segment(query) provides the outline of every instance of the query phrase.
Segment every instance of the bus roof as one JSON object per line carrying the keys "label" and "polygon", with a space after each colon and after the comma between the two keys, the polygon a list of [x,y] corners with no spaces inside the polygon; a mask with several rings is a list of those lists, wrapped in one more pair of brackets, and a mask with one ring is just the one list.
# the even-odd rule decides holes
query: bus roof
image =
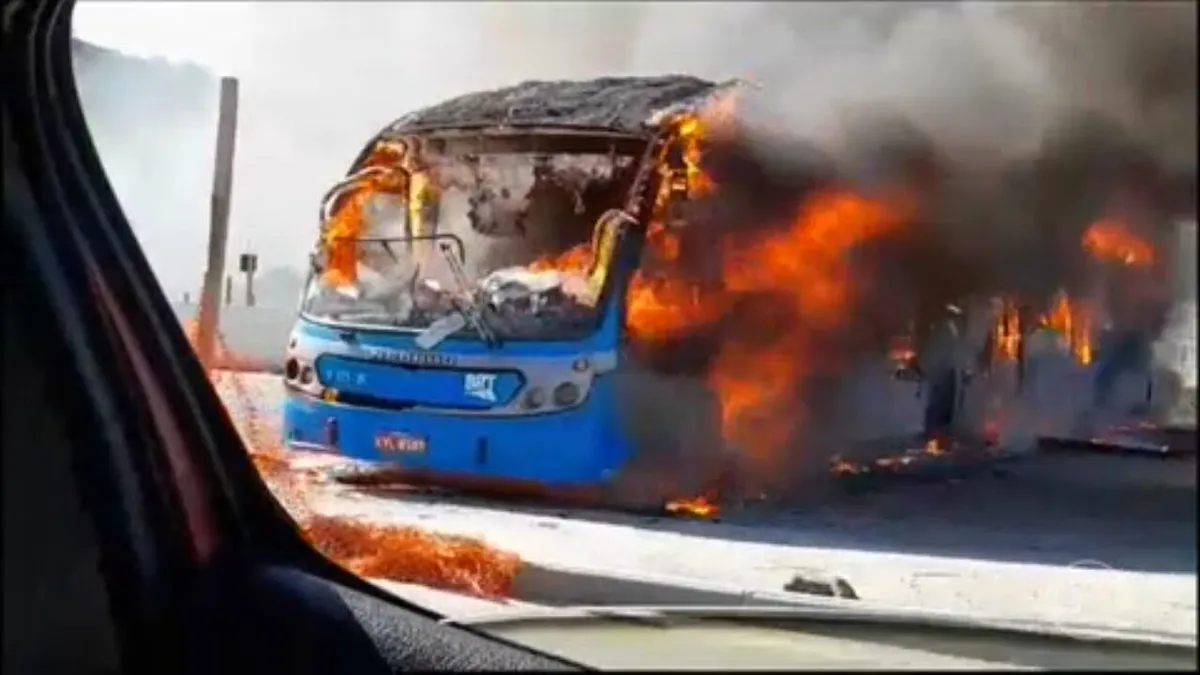
{"label": "bus roof", "polygon": [[644,135],[655,126],[662,111],[701,101],[724,86],[691,76],[670,75],[650,77],[609,77],[576,81],[529,81],[500,89],[470,93],[415,111],[398,119],[384,130],[383,136],[399,136],[450,129],[482,129],[490,127],[586,129],[617,134]]}

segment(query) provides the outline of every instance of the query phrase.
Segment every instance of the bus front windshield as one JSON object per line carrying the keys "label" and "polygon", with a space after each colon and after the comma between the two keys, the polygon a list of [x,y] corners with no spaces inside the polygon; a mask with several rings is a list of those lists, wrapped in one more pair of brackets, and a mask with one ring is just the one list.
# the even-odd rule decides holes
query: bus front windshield
{"label": "bus front windshield", "polygon": [[[301,304],[301,313],[312,320],[420,333],[451,315],[473,309],[496,337],[513,339],[577,339],[585,336],[597,328],[603,311],[600,300],[603,289],[589,273],[595,225],[603,212],[620,206],[632,167],[630,158],[573,155],[551,159],[541,155],[503,155],[431,163],[427,176],[435,187],[416,226],[405,199],[385,193],[372,194],[364,200],[362,236],[357,240],[357,272],[354,284],[333,286],[317,268],[310,275]],[[482,337],[470,322],[454,332],[457,337]]]}

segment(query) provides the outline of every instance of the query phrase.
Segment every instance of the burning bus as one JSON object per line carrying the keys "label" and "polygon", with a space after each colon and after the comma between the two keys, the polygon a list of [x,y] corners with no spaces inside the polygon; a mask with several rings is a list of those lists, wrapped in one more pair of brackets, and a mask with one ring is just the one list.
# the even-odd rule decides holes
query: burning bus
{"label": "burning bus", "polygon": [[[689,161],[688,134],[699,112],[738,86],[685,77],[603,79],[586,82],[529,82],[502,90],[470,94],[412,113],[389,125],[367,144],[345,178],[330,190],[321,204],[321,232],[286,354],[284,432],[290,447],[331,451],[396,470],[406,481],[468,486],[483,485],[614,497],[626,476],[655,473],[638,462],[638,447],[719,447],[721,434],[716,400],[702,387],[683,387],[670,398],[682,407],[690,396],[690,419],[644,425],[647,390],[655,387],[626,356],[628,292],[653,225],[669,221],[672,206],[695,187],[696,175]],[[665,491],[696,489],[699,485],[657,485],[635,492],[661,507]],[[661,474],[678,484],[681,472],[664,460]],[[697,484],[714,476],[693,459]],[[565,256],[573,258],[573,265],[554,265]]]}
{"label": "burning bus", "polygon": [[[371,465],[373,475],[418,484],[579,496],[613,505],[661,508],[667,502],[704,513],[721,494],[785,483],[808,466],[836,473],[900,466],[916,455],[940,454],[953,438],[974,438],[991,447],[1018,428],[1032,435],[1094,435],[1093,409],[1149,402],[1165,389],[1146,385],[1145,333],[1105,331],[1107,299],[1060,293],[1052,302],[988,292],[958,297],[935,284],[923,296],[906,298],[884,282],[869,326],[856,295],[867,285],[852,262],[874,243],[911,233],[912,203],[903,192],[864,192],[830,176],[785,186],[787,208],[766,227],[706,229],[707,221],[731,221],[710,199],[736,182],[704,166],[705,140],[720,134],[744,85],[670,76],[528,83],[459,97],[405,116],[378,133],[321,203],[321,228],[286,356],[284,434],[290,447],[336,452]],[[1120,277],[1106,284],[1127,287],[1151,266],[1154,249],[1113,223],[1098,222],[1071,244]],[[747,179],[746,199],[759,205],[773,201],[769,185]],[[879,439],[907,449],[899,458],[877,449]],[[715,200],[727,206],[739,199],[732,188]],[[1117,347],[1092,344],[1101,334],[1115,336]],[[1081,405],[1065,411],[1063,398]]]}

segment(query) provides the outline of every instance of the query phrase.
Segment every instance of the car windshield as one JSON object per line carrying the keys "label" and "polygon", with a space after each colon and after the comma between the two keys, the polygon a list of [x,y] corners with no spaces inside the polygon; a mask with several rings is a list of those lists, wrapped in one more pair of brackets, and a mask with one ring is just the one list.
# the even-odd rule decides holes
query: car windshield
{"label": "car windshield", "polygon": [[[1195,3],[953,3],[812,3],[238,3],[76,2],[72,25],[76,80],[88,129],[108,179],[159,283],[193,342],[262,476],[316,550],[365,580],[450,616],[513,605],[781,604],[832,595],[864,605],[1197,633],[1197,567],[1195,91]],[[373,169],[390,182],[353,192],[349,181]],[[353,229],[329,228],[350,206],[360,217]]]}
{"label": "car windshield", "polygon": [[[356,240],[357,269],[355,283],[349,287],[328,282],[319,268],[309,275],[300,309],[309,319],[417,332],[460,310],[463,301],[479,304],[490,327],[499,337],[521,339],[565,339],[582,337],[595,328],[602,312],[600,297],[603,290],[589,279],[590,258],[582,253],[602,213],[620,205],[633,158],[598,155],[549,156],[529,154],[506,154],[441,161],[428,172],[437,193],[436,207],[427,209],[421,226],[437,234],[411,236],[403,233],[413,230],[406,202],[386,193],[369,194],[362,212],[364,235]],[[556,264],[568,251],[581,251],[571,265]],[[460,335],[479,335],[466,326]]]}

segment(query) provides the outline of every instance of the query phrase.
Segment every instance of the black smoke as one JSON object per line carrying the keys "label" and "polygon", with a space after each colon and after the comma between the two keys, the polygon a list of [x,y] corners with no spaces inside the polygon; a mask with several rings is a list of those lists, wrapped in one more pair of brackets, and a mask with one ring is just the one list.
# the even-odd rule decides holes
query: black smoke
{"label": "black smoke", "polygon": [[[914,81],[910,92],[901,81],[878,91],[846,95],[847,83],[806,90],[818,78],[802,75],[823,66],[782,59],[763,75],[761,88],[745,96],[739,132],[712,141],[705,162],[721,188],[690,237],[715,242],[724,234],[786,223],[812,191],[835,183],[866,192],[897,187],[916,198],[921,209],[901,238],[864,257],[863,281],[877,271],[889,293],[863,298],[864,321],[872,315],[871,304],[891,303],[901,290],[942,303],[978,294],[1016,294],[1043,305],[1060,289],[1083,295],[1093,287],[1096,265],[1080,245],[1085,228],[1100,218],[1113,217],[1169,254],[1175,218],[1195,212],[1196,14],[1194,3],[1066,3],[1005,6],[986,16],[976,16],[959,4],[917,4],[882,7],[851,5],[845,8],[778,5],[761,10],[801,36],[812,36],[814,20],[832,30],[858,16],[862,43],[841,53],[832,45],[830,57],[856,55],[841,76],[879,85],[880,73],[931,73],[946,82]],[[947,33],[949,29],[1004,37],[1012,49],[1023,44],[1040,75],[1036,84],[1020,86],[997,59]],[[818,123],[811,111],[823,104],[838,110],[836,132]]]}
{"label": "black smoke", "polygon": [[[810,361],[784,414],[794,416],[797,445],[826,443],[844,431],[834,395],[895,336],[972,297],[1015,296],[1035,313],[1048,308],[1059,290],[1101,303],[1116,335],[1139,334],[1142,345],[1157,339],[1174,301],[1167,280],[1177,218],[1195,214],[1196,15],[1193,3],[1078,3],[1011,5],[987,14],[962,4],[848,5],[844,7],[775,5],[759,10],[790,31],[795,49],[756,73],[762,86],[739,99],[739,124],[708,142],[703,164],[720,188],[712,197],[689,206],[695,218],[682,236],[683,259],[668,271],[702,287],[720,287],[721,250],[791,225],[803,204],[824,189],[847,189],[867,195],[901,193],[918,205],[905,228],[853,252],[855,299],[846,309],[849,321],[833,327],[815,327],[783,301],[787,288],[735,299],[724,316],[660,344],[643,345],[644,357],[671,371],[706,372],[723,346],[735,342],[762,353],[785,344]],[[1117,220],[1160,252],[1151,270],[1100,265],[1081,245],[1087,226],[1105,217]],[[843,42],[817,34],[850,35]]]}

